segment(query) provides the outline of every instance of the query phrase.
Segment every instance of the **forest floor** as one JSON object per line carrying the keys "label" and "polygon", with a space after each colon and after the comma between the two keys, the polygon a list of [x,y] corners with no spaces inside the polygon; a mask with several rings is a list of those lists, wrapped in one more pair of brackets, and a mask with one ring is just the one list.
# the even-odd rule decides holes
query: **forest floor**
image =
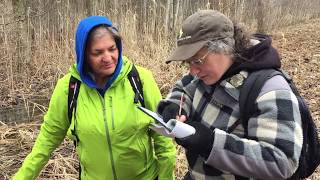
{"label": "forest floor", "polygon": [[[279,51],[282,57],[283,69],[287,71],[293,78],[301,93],[305,98],[309,105],[315,121],[320,128],[320,85],[319,81],[320,75],[320,20],[316,19],[305,23],[284,28],[278,30],[272,34],[273,40],[273,44]],[[0,179],[9,179],[15,173],[25,157],[30,151],[38,132],[40,126],[40,122],[36,122],[13,125],[4,124],[0,122]],[[77,167],[78,165],[72,142],[67,140],[53,153],[52,157],[42,171],[39,179],[77,179]],[[179,146],[178,148],[176,174],[177,179],[181,179],[186,170],[186,164],[183,152]],[[309,179],[320,179],[320,167]]]}

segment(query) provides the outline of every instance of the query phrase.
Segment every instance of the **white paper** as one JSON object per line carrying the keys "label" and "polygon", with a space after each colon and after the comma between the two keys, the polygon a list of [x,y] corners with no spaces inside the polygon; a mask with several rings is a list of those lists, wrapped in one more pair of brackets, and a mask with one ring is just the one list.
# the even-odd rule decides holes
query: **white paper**
{"label": "white paper", "polygon": [[164,136],[173,138],[175,137],[173,133],[171,133],[165,128],[161,125],[160,125],[153,123],[148,127],[159,134],[163,135]]}
{"label": "white paper", "polygon": [[151,117],[156,120],[157,123],[153,123],[148,127],[161,135],[173,138],[175,137],[180,138],[182,138],[195,134],[195,128],[185,123],[179,121],[175,119],[170,119],[166,124],[163,120],[161,116],[156,113],[145,108],[140,106],[138,106],[138,110],[139,109]]}
{"label": "white paper", "polygon": [[191,135],[195,134],[195,128],[185,123],[178,121],[175,119],[171,119],[166,123],[168,128],[169,126],[172,130],[170,131],[165,128],[161,125],[153,123],[151,124],[150,129],[151,129],[160,134],[164,136],[174,138],[174,137],[179,138],[184,138]]}
{"label": "white paper", "polygon": [[161,116],[154,112],[141,106],[138,106],[138,110],[139,109],[154,119],[158,123],[168,130],[170,131],[173,130],[169,127],[167,125],[163,120]]}
{"label": "white paper", "polygon": [[189,124],[184,123],[179,121],[175,119],[172,119],[167,122],[167,123],[170,128],[171,125],[169,124],[174,124],[174,125],[171,132],[174,136],[178,138],[182,138],[195,134],[196,131],[194,127],[189,125]]}

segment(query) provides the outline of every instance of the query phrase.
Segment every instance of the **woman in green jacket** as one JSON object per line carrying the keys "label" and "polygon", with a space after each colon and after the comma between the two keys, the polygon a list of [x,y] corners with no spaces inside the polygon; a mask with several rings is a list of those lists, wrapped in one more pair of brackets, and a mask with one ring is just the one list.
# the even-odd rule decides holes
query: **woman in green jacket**
{"label": "woman in green jacket", "polygon": [[[31,152],[26,158],[22,166],[12,179],[35,179],[49,159],[50,155],[63,140],[66,135],[72,132],[78,137],[77,151],[81,167],[81,179],[100,180],[106,179],[111,180],[133,180],[174,179],[175,148],[171,139],[159,135],[147,128],[153,120],[140,111],[134,101],[135,94],[127,76],[133,65],[126,57],[122,56],[122,44],[117,29],[112,26],[112,22],[104,16],[92,16],[82,20],[78,26],[76,34],[76,45],[77,63],[70,68],[70,72],[58,81],[51,98],[48,111],[45,116],[40,132]],[[145,108],[155,111],[157,104],[161,99],[160,91],[150,71],[137,66],[142,85]],[[68,119],[68,98],[69,82],[71,76],[81,81],[75,114],[73,115],[71,124]]]}

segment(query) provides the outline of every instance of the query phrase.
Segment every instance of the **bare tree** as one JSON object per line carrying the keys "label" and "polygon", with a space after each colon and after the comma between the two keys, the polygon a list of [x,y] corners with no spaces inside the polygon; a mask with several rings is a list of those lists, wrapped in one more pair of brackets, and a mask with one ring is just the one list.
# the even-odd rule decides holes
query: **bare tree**
{"label": "bare tree", "polygon": [[167,35],[170,28],[170,22],[169,24],[171,13],[171,7],[172,9],[171,4],[172,4],[171,1],[173,0],[167,0],[166,8],[165,21],[165,25],[164,23],[165,27],[165,34]]}
{"label": "bare tree", "polygon": [[266,30],[265,18],[266,14],[265,12],[266,8],[266,4],[265,0],[257,0],[257,17],[256,15],[257,21],[257,32],[261,33],[265,33],[267,29]]}
{"label": "bare tree", "polygon": [[29,15],[29,9],[27,6],[27,1],[25,0],[12,0],[12,4],[14,16],[14,21],[17,23],[14,23],[14,31],[16,31],[16,33],[12,35],[16,42],[14,47],[15,51],[13,51],[13,56],[14,56],[16,60],[16,64],[13,66],[18,69],[17,70],[18,74],[22,76],[16,78],[26,80],[28,73],[26,73],[28,69],[27,66],[29,62],[30,64],[31,54],[31,48],[28,30],[28,25]]}
{"label": "bare tree", "polygon": [[211,0],[210,5],[210,9],[212,9],[219,10],[220,9],[219,6],[219,2],[221,1],[217,0]]}

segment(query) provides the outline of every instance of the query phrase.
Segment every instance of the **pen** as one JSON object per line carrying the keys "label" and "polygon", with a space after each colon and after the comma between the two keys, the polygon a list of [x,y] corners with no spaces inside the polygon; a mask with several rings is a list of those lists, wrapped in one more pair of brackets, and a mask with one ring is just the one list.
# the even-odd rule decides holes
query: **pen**
{"label": "pen", "polygon": [[179,113],[178,115],[180,118],[181,114],[184,101],[184,93],[182,93],[180,100],[179,109]]}

